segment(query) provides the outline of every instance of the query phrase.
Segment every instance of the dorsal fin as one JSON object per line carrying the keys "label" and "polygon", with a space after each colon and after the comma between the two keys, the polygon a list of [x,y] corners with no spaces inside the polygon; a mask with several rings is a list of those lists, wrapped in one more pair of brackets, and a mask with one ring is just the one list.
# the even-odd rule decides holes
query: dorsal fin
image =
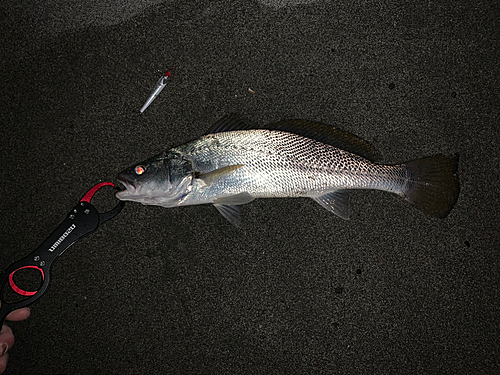
{"label": "dorsal fin", "polygon": [[361,156],[371,161],[375,161],[379,159],[379,154],[368,142],[353,134],[322,123],[297,119],[285,120],[261,126],[252,123],[235,114],[230,114],[225,116],[214,124],[207,133],[208,134],[240,130],[261,129],[281,131],[292,133],[328,144],[338,148]]}
{"label": "dorsal fin", "polygon": [[291,120],[284,120],[266,125],[259,128],[263,129],[284,131],[296,134],[328,144],[340,149],[359,155],[371,161],[376,161],[379,157],[379,153],[368,142],[353,134],[322,123],[304,120],[295,119]]}
{"label": "dorsal fin", "polygon": [[240,130],[257,129],[258,127],[236,114],[230,114],[225,116],[219,120],[210,128],[206,134],[212,134],[231,131]]}

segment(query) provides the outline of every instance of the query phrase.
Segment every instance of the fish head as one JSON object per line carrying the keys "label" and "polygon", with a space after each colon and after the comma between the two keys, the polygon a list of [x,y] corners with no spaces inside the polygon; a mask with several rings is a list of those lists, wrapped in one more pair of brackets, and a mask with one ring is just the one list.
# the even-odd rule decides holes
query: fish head
{"label": "fish head", "polygon": [[138,202],[147,205],[158,205],[168,207],[173,207],[179,205],[192,188],[193,175],[193,170],[192,163],[188,160],[184,159],[177,153],[168,152],[166,153],[139,163],[122,171],[118,176],[118,181],[124,185],[125,189],[116,193],[116,197],[121,200]]}

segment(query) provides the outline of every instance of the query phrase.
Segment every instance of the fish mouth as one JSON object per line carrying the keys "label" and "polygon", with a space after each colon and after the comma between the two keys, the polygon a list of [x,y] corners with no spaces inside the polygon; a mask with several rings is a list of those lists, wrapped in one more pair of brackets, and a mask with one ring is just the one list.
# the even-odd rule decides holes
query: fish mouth
{"label": "fish mouth", "polygon": [[126,179],[126,178],[119,176],[117,180],[124,186],[116,185],[122,187],[125,189],[119,191],[115,194],[118,199],[123,199],[135,194],[137,190],[137,187],[131,182]]}
{"label": "fish mouth", "polygon": [[119,191],[115,194],[116,198],[123,201],[132,201],[139,202],[146,205],[156,205],[162,202],[159,198],[151,196],[144,194],[143,189],[141,189],[141,185],[137,185],[133,182],[124,177],[119,176],[117,180],[123,185],[124,189]]}

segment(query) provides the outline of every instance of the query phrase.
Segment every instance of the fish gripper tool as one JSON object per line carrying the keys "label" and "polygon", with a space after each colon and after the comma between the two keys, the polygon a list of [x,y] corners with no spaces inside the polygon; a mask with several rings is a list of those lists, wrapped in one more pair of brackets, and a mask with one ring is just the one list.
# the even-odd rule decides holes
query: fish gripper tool
{"label": "fish gripper tool", "polygon": [[[107,186],[116,187],[112,182],[102,182],[91,188],[74,208],[69,212],[64,220],[54,232],[31,254],[9,266],[0,276],[0,328],[9,313],[23,307],[29,306],[42,297],[47,290],[51,280],[50,273],[52,265],[65,250],[83,237],[95,231],[99,225],[115,217],[122,209],[125,202],[121,201],[114,208],[107,212],[101,214],[90,202],[96,192],[103,187]],[[39,272],[39,280],[41,277],[41,285],[37,290],[33,291],[24,290],[16,284],[14,277],[20,270],[31,270],[27,272]],[[4,295],[9,291],[9,287],[14,293],[21,296],[22,300],[14,302],[8,302]]]}

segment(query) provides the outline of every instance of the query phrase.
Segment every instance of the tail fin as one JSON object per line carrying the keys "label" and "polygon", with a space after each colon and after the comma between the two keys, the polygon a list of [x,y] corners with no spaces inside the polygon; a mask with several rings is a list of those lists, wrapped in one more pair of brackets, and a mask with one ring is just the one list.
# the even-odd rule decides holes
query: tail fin
{"label": "tail fin", "polygon": [[457,174],[458,164],[458,154],[452,157],[448,157],[443,155],[437,155],[408,162],[404,164],[407,167],[412,179],[403,193],[406,200],[425,213],[430,216],[438,218],[445,218],[449,213],[458,199],[459,191],[459,183]]}

